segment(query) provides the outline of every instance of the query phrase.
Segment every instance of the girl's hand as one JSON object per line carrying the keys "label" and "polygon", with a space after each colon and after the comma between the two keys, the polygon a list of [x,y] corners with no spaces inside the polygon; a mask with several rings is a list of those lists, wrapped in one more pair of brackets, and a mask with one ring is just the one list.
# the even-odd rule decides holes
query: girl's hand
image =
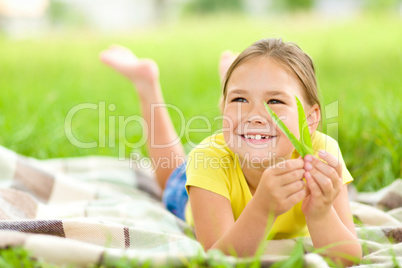
{"label": "girl's hand", "polygon": [[342,167],[338,159],[332,155],[320,150],[319,157],[328,163],[325,163],[318,159],[310,155],[304,157],[305,178],[307,183],[307,193],[302,205],[302,210],[306,217],[312,218],[317,217],[321,217],[326,213],[328,213],[331,209],[333,202],[340,192],[342,184]]}
{"label": "girl's hand", "polygon": [[304,167],[304,161],[301,159],[295,159],[293,160],[288,160],[280,163],[264,171],[254,196],[258,201],[260,205],[266,212],[273,213],[275,217],[287,211],[302,200],[305,196],[306,192],[303,177],[305,172]]}

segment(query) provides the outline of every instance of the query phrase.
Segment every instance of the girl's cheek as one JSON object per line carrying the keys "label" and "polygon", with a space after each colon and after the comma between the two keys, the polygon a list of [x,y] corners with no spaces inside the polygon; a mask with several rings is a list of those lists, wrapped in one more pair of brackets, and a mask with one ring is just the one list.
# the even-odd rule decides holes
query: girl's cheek
{"label": "girl's cheek", "polygon": [[226,144],[230,149],[235,150],[238,146],[239,143],[237,138],[236,135],[234,135],[232,131],[224,130],[223,132],[223,136]]}
{"label": "girl's cheek", "polygon": [[286,109],[282,108],[277,110],[279,111],[277,112],[274,111],[287,127],[294,133],[297,138],[299,138],[299,133],[298,128],[299,130],[298,121],[298,116],[297,111],[294,111],[290,109]]}
{"label": "girl's cheek", "polygon": [[228,121],[232,121],[229,123],[234,123],[239,121],[240,120],[241,120],[242,111],[240,106],[234,105],[228,106],[230,107],[225,108],[223,115],[224,116],[224,120]]}

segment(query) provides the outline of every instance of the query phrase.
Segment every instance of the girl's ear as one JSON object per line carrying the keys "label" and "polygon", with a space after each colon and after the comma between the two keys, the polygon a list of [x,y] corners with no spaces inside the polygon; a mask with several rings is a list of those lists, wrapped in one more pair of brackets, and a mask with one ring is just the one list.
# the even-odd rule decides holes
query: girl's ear
{"label": "girl's ear", "polygon": [[310,134],[314,133],[314,132],[317,128],[321,119],[321,115],[319,106],[317,105],[319,104],[314,104],[309,110],[307,114],[307,120]]}

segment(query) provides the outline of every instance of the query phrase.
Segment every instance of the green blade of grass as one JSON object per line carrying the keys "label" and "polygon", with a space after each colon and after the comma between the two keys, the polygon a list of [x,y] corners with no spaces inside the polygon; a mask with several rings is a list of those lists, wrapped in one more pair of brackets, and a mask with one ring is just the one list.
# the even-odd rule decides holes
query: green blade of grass
{"label": "green blade of grass", "polygon": [[304,155],[303,147],[300,142],[294,135],[287,127],[272,110],[268,105],[264,102],[266,109],[275,122],[285,135],[286,135],[293,145],[298,153],[303,157],[304,157],[305,153]]}
{"label": "green blade of grass", "polygon": [[303,154],[299,154],[303,157],[308,154],[314,154],[314,152],[312,148],[312,144],[308,126],[305,113],[302,105],[300,101],[297,96],[295,96],[297,104],[299,121],[300,142],[303,150]]}

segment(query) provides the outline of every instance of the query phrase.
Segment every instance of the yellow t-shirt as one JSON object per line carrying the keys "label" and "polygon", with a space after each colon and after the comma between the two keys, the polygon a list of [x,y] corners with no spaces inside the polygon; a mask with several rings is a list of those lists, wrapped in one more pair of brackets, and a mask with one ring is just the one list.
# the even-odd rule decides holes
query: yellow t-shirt
{"label": "yellow t-shirt", "polygon": [[[222,132],[219,134],[210,136],[200,143],[188,156],[186,174],[187,178],[186,187],[187,191],[190,185],[202,188],[223,196],[230,201],[235,221],[237,220],[248,202],[251,200],[252,196],[240,165],[238,157],[229,149],[224,140]],[[291,238],[309,235],[306,225],[304,214],[302,212],[300,202],[288,211],[277,217],[270,231],[270,236],[276,239],[280,239]],[[337,157],[342,162],[343,173],[342,175],[344,184],[351,182],[353,179],[346,167],[341,155],[337,142],[332,138],[322,133],[316,131],[312,137],[313,149],[317,152],[322,149]],[[185,218],[188,223],[193,225],[192,215],[189,203],[186,208]],[[292,156],[293,159],[299,157],[298,153],[295,151]]]}

